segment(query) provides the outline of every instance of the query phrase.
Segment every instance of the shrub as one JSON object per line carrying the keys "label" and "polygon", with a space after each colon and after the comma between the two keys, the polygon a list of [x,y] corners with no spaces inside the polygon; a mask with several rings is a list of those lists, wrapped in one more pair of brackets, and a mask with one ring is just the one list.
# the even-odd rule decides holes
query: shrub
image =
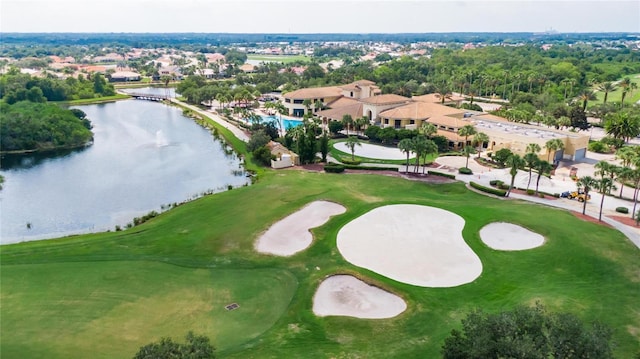
{"label": "shrub", "polygon": [[532,189],[527,189],[526,192],[526,194],[532,196],[530,195],[534,195],[535,191]]}
{"label": "shrub", "polygon": [[554,197],[556,198],[560,198],[560,194],[558,193],[554,193],[553,196]]}
{"label": "shrub", "polygon": [[460,174],[469,175],[473,174],[472,170],[466,167],[462,167],[461,169],[460,167],[458,171]]}
{"label": "shrub", "polygon": [[491,186],[500,187],[503,183],[504,185],[504,182],[500,180],[491,180],[490,183]]}
{"label": "shrub", "polygon": [[434,171],[427,171],[428,175],[431,175],[444,177],[452,179],[455,179],[455,175],[451,174],[438,172]]}
{"label": "shrub", "polygon": [[372,166],[363,166],[357,165],[343,164],[344,169],[366,170],[391,171],[399,171],[398,167],[392,167]]}
{"label": "shrub", "polygon": [[538,194],[539,198],[545,198],[545,194],[544,193],[540,193]]}
{"label": "shrub", "polygon": [[589,143],[588,147],[589,151],[599,153],[606,153],[610,152],[610,147],[599,141],[595,141],[590,143]]}
{"label": "shrub", "polygon": [[508,190],[510,186],[508,184],[502,183],[498,185],[498,188],[504,190]]}
{"label": "shrub", "polygon": [[340,173],[344,172],[345,168],[345,166],[341,164],[333,163],[326,163],[328,164],[324,165],[324,171],[328,173]]}
{"label": "shrub", "polygon": [[479,184],[472,181],[470,183],[471,187],[472,187],[481,191],[503,197],[506,195],[506,191],[492,188],[483,186]]}
{"label": "shrub", "polygon": [[270,149],[266,146],[262,146],[262,147],[255,149],[252,153],[254,159],[260,164],[268,168],[271,164],[271,160],[276,158],[275,157],[275,156],[271,154],[271,153]]}
{"label": "shrub", "polygon": [[340,159],[343,164],[354,165],[358,165],[362,162],[359,160],[352,160],[344,157]]}
{"label": "shrub", "polygon": [[629,213],[629,211],[627,207],[616,207],[615,211],[619,213],[621,213],[625,214]]}

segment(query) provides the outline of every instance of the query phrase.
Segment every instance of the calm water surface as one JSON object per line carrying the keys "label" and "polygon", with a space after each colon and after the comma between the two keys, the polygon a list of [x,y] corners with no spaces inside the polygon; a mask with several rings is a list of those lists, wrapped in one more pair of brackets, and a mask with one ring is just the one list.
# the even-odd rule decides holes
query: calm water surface
{"label": "calm water surface", "polygon": [[205,192],[226,190],[229,185],[236,187],[247,184],[248,180],[239,160],[226,145],[214,138],[209,132],[185,117],[179,109],[157,103],[138,100],[127,100],[114,103],[76,107],[87,113],[94,126],[94,144],[82,150],[68,151],[55,154],[3,157],[0,172],[5,178],[4,188],[0,192],[0,244],[56,237],[70,234],[113,230],[117,224],[123,227],[135,217],[143,215],[153,210],[160,211],[162,206],[195,198]]}

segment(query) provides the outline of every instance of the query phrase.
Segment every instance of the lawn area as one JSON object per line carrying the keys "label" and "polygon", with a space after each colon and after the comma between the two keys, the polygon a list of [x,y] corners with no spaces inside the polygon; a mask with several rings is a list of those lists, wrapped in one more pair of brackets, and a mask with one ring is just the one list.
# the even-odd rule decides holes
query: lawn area
{"label": "lawn area", "polygon": [[251,60],[265,62],[274,62],[289,63],[297,61],[310,62],[310,57],[302,55],[268,55],[248,54],[246,59]]}
{"label": "lawn area", "polygon": [[[164,213],[142,225],[126,231],[95,234],[10,245],[0,247],[1,315],[0,357],[43,357],[52,358],[89,357],[84,353],[100,353],[105,357],[132,357],[138,347],[166,335],[181,341],[188,329],[209,336],[219,349],[219,358],[438,358],[443,341],[469,310],[478,308],[493,312],[539,301],[552,311],[570,311],[587,321],[599,320],[613,328],[617,357],[630,358],[637,352],[640,338],[640,270],[639,251],[621,233],[600,225],[581,221],[568,212],[514,200],[498,200],[468,191],[462,183],[434,185],[377,175],[311,173],[299,171],[267,171],[251,186],[207,196]],[[469,284],[451,288],[422,288],[400,283],[347,263],[336,249],[336,234],[342,226],[375,207],[400,203],[428,205],[450,210],[466,219],[463,237],[480,258],[484,267],[480,278]],[[354,275],[398,295],[406,301],[409,309],[394,319],[370,320],[342,317],[316,317],[312,311],[312,297],[319,283],[327,276],[338,273]],[[346,206],[347,211],[312,231],[316,240],[309,248],[288,258],[258,254],[253,248],[255,240],[271,224],[315,200],[331,200]],[[483,226],[499,220],[521,225],[543,235],[547,242],[537,249],[515,252],[495,252],[482,243],[478,233]],[[236,301],[241,307],[229,313],[220,306]]]}
{"label": "lawn area", "polygon": [[[637,85],[638,89],[628,92],[625,99],[625,105],[629,106],[639,101],[640,101],[640,74],[635,74],[624,77],[629,77],[631,81]],[[622,88],[618,87],[615,91],[609,93],[608,95],[607,102],[615,102],[620,103],[622,94]],[[604,93],[596,90],[596,94],[597,100],[590,101],[588,105],[593,105],[603,103],[604,99]]]}

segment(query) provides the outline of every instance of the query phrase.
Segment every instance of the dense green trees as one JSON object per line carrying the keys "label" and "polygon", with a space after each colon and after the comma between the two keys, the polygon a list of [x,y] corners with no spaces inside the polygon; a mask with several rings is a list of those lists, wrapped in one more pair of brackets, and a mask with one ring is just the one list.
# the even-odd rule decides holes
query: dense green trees
{"label": "dense green trees", "polygon": [[522,358],[554,358],[558,359],[581,358],[598,358],[603,359],[612,358],[611,340],[611,329],[597,322],[587,326],[575,315],[568,313],[548,313],[540,304],[533,308],[525,307],[518,307],[512,310],[494,314],[490,314],[479,310],[470,313],[462,321],[462,330],[452,330],[451,336],[446,339],[442,349],[443,358],[448,359]]}
{"label": "dense green trees", "polygon": [[7,103],[12,104],[20,101],[27,100],[32,102],[57,101],[65,101],[115,95],[115,91],[112,85],[106,82],[105,78],[99,74],[94,74],[91,79],[85,79],[84,75],[77,78],[70,77],[64,80],[53,77],[40,78],[14,72],[10,72],[0,77],[0,92]]}
{"label": "dense green trees", "polygon": [[21,101],[14,104],[0,102],[0,151],[30,151],[49,150],[59,148],[70,148],[82,146],[92,140],[91,125],[83,113],[66,110],[54,104],[44,103],[36,103],[28,101]]}

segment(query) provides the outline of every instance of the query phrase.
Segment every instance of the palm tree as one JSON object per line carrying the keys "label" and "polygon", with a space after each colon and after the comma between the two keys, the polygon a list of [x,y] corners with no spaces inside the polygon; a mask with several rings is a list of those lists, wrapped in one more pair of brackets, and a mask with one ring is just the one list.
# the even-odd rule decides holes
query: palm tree
{"label": "palm tree", "polygon": [[597,89],[600,91],[604,92],[604,96],[603,103],[606,103],[608,98],[608,94],[616,90],[617,86],[611,82],[604,82],[600,84],[599,84]]}
{"label": "palm tree", "polygon": [[523,162],[522,158],[516,154],[512,154],[507,160],[506,162],[507,164],[510,168],[511,181],[510,186],[505,196],[508,198],[514,186],[515,178],[518,172],[518,169],[522,166]]}
{"label": "palm tree", "polygon": [[578,98],[579,101],[582,101],[582,110],[585,111],[589,100],[596,100],[597,98],[595,95],[594,91],[590,89],[585,89],[579,93]]}
{"label": "palm tree", "polygon": [[533,168],[537,165],[537,163],[539,160],[538,156],[534,153],[530,152],[528,152],[523,156],[523,160],[525,164],[525,167],[528,168],[529,176],[527,186],[526,188],[528,191],[532,177],[532,172]]}
{"label": "palm tree", "polygon": [[482,132],[478,132],[480,133],[475,134],[473,140],[473,141],[476,147],[477,145],[477,150],[478,158],[480,158],[480,156],[484,143],[488,142],[490,139],[488,135]]}
{"label": "palm tree", "polygon": [[423,172],[421,173],[425,174],[425,172],[426,162],[429,155],[433,154],[437,155],[438,153],[438,148],[436,144],[431,140],[426,140],[426,143],[425,148],[422,154],[423,160]]}
{"label": "palm tree", "polygon": [[314,103],[315,110],[316,112],[323,109],[324,108],[324,104],[320,100],[316,100]]}
{"label": "palm tree", "polygon": [[565,149],[564,148],[564,142],[560,139],[551,139],[546,142],[544,147],[546,148],[548,157],[546,162],[550,162],[550,156],[553,151],[554,154],[554,158],[555,156],[556,151]]}
{"label": "palm tree", "polygon": [[312,103],[310,99],[304,99],[302,104],[303,104],[304,107],[305,105],[306,111],[305,113],[307,114],[311,111],[310,110]]}
{"label": "palm tree", "polygon": [[350,125],[354,123],[352,116],[348,114],[344,114],[342,118],[342,122],[345,127],[347,130],[347,137],[349,134],[349,129]]}
{"label": "palm tree", "polygon": [[413,145],[413,151],[415,152],[416,160],[414,170],[415,173],[419,172],[418,171],[420,158],[426,150],[428,145],[427,144],[427,140],[424,136],[420,135],[417,136],[416,136],[412,139]]}
{"label": "palm tree", "polygon": [[425,121],[426,122],[423,122],[419,130],[419,132],[430,138],[437,133],[437,127],[433,124],[429,123]]}
{"label": "palm tree", "polygon": [[466,161],[465,168],[468,168],[468,163],[470,155],[475,153],[475,151],[474,147],[470,146],[465,146],[462,151],[462,152],[466,158]]}
{"label": "palm tree", "polygon": [[406,171],[404,172],[408,173],[409,157],[411,152],[413,152],[413,142],[412,140],[408,138],[403,138],[405,139],[400,140],[398,144],[398,148],[403,152],[406,153],[407,158],[406,163]]}
{"label": "palm tree", "polygon": [[605,132],[613,137],[622,139],[626,142],[640,134],[640,122],[638,116],[631,116],[626,112],[616,112],[606,116],[605,125]]}
{"label": "palm tree", "polygon": [[592,177],[588,176],[583,176],[585,177],[580,178],[577,182],[578,189],[582,189],[584,193],[585,199],[583,203],[583,209],[582,214],[585,216],[587,199],[589,198],[589,193],[593,188],[597,188],[598,184],[598,180]]}
{"label": "palm tree", "polygon": [[452,96],[452,93],[447,87],[443,86],[441,87],[436,89],[435,96],[435,97],[439,99],[441,104],[444,104],[447,99],[451,100]]}
{"label": "palm tree", "polygon": [[629,167],[623,166],[625,167],[620,167],[618,168],[617,177],[618,181],[621,185],[620,189],[619,198],[623,199],[622,198],[625,182],[633,180],[634,176],[634,170]]}
{"label": "palm tree", "polygon": [[612,185],[614,180],[617,175],[619,171],[620,167],[614,164],[604,161],[600,161],[593,166],[597,171],[594,172],[594,174],[600,176],[601,180],[605,178],[609,178]]}
{"label": "palm tree", "polygon": [[553,169],[553,166],[548,162],[543,160],[539,160],[536,164],[536,169],[538,173],[538,178],[537,176],[535,195],[538,195],[539,182],[541,177],[544,173],[549,172]]}
{"label": "palm tree", "polygon": [[629,77],[625,77],[624,79],[619,82],[619,86],[622,88],[621,95],[621,107],[625,106],[624,105],[624,101],[627,94],[630,90],[633,83],[630,79]]}
{"label": "palm tree", "polygon": [[466,125],[458,129],[458,135],[466,137],[465,138],[464,147],[466,147],[468,142],[468,137],[471,136],[475,135],[477,132],[475,128],[471,125]]}
{"label": "palm tree", "polygon": [[361,144],[359,140],[356,136],[348,136],[348,137],[345,143],[348,148],[350,149],[352,156],[352,161],[356,160],[355,159],[354,154],[355,156],[355,146],[361,146]]}
{"label": "palm tree", "polygon": [[369,122],[368,118],[365,116],[361,117],[360,117],[354,120],[354,126],[356,130],[357,131],[361,131]]}

